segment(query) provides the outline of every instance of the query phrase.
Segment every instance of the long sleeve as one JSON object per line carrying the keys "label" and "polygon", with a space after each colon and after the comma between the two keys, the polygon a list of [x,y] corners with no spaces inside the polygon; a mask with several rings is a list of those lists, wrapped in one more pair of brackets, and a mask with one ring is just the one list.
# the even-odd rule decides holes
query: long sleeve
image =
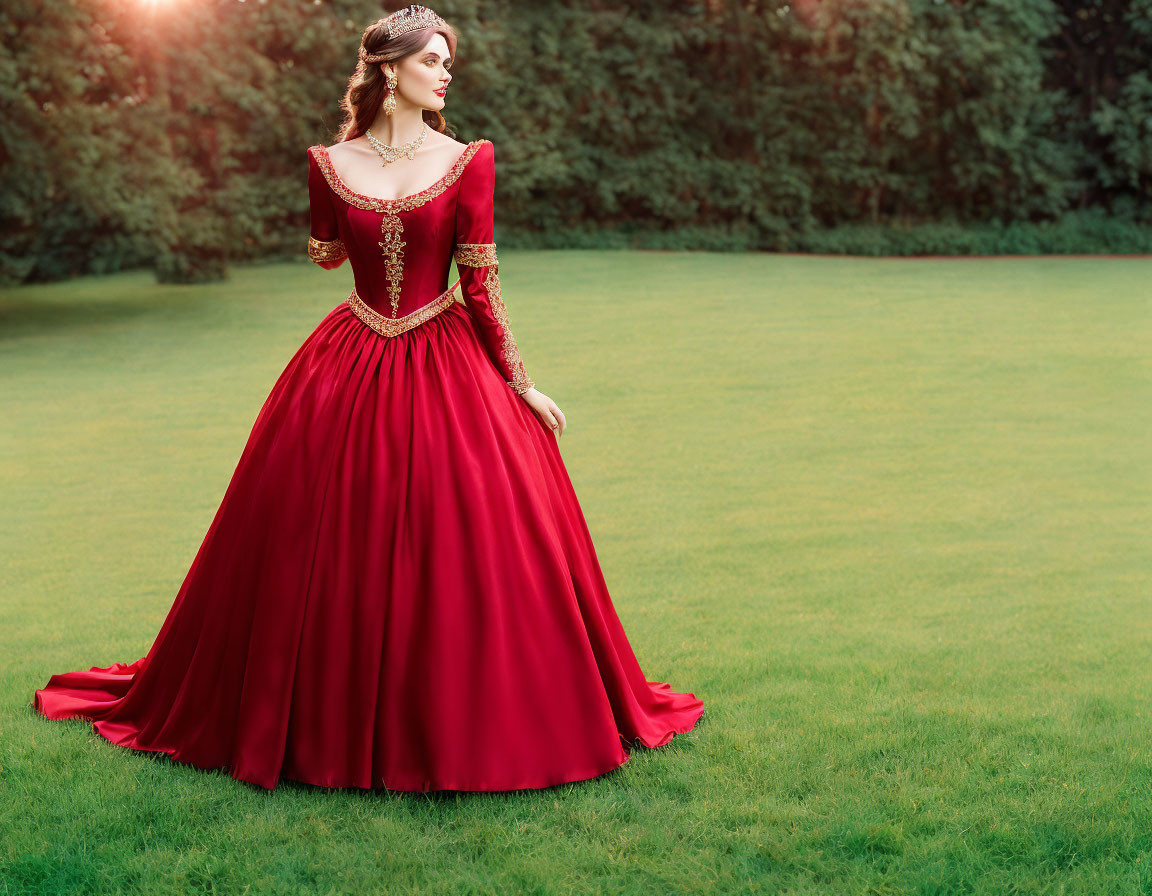
{"label": "long sleeve", "polygon": [[460,273],[461,289],[465,303],[477,323],[488,354],[511,388],[520,395],[536,384],[527,375],[509,325],[506,308],[502,299],[494,237],[494,148],[491,142],[483,141],[462,173],[456,214],[454,256]]}
{"label": "long sleeve", "polygon": [[339,235],[336,214],[331,192],[313,152],[309,150],[308,186],[310,205],[310,235],[308,243],[308,254],[310,259],[325,269],[335,269],[347,258],[346,248]]}

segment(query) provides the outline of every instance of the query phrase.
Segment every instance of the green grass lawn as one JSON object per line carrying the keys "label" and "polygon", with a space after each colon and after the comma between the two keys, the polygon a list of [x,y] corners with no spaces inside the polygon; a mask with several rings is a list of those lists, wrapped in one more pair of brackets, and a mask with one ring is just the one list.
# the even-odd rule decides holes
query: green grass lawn
{"label": "green grass lawn", "polygon": [[1152,259],[900,260],[721,254],[509,251],[501,254],[504,295],[527,370],[569,418],[561,446],[620,616],[647,676],[699,695],[709,710],[697,728],[599,780],[503,795],[337,792],[283,782],[275,792],[107,743],[83,720],[52,722],[34,714],[31,696],[52,674],[136,659],[147,652],[209,525],[265,396],[299,344],[350,289],[350,270],[326,272],[306,263],[236,269],[229,282],[203,287],[158,287],[146,272],[0,292],[0,894],[738,893],[843,894],[1152,894]]}

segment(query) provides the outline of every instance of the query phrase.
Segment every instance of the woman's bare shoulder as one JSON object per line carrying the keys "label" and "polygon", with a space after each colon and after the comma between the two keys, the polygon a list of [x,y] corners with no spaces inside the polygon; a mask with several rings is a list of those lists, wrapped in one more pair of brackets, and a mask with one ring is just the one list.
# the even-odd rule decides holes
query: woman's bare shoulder
{"label": "woman's bare shoulder", "polygon": [[325,148],[325,151],[334,158],[339,158],[346,155],[354,155],[363,153],[368,148],[367,141],[363,138],[357,138],[347,141],[342,141]]}
{"label": "woman's bare shoulder", "polygon": [[430,148],[435,148],[447,151],[451,149],[458,153],[466,148],[468,144],[459,141],[447,135],[433,131],[429,136],[425,145]]}

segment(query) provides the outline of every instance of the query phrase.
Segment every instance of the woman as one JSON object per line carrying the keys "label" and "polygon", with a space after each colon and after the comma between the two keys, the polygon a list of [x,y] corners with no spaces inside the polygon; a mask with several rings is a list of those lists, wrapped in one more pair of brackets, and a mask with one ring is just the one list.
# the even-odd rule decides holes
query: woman
{"label": "woman", "polygon": [[[310,258],[327,269],[351,260],[356,288],[314,329],[277,380],[257,420],[215,517],[152,648],[137,662],[56,675],[35,696],[35,708],[50,718],[85,717],[111,743],[156,752],[272,789],[281,777],[317,785],[414,791],[445,790],[496,791],[543,787],[596,777],[628,761],[628,745],[660,746],[693,727],[705,710],[696,695],[645,680],[611,603],[582,513],[558,450],[565,416],[526,374],[502,302],[493,234],[494,150],[487,139],[461,144],[446,136],[442,109],[457,37],[432,10],[412,5],[369,26],[344,106],[349,114],[337,146],[309,148]],[[447,289],[451,259],[461,271],[458,283]]]}

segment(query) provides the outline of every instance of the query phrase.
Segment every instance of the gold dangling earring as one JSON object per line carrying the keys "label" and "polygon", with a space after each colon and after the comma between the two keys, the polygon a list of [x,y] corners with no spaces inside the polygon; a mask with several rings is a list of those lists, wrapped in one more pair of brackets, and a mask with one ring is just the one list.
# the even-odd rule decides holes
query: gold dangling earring
{"label": "gold dangling earring", "polygon": [[394,75],[390,72],[386,72],[385,83],[386,81],[387,92],[382,103],[383,112],[387,115],[392,115],[396,107],[396,101],[394,92],[398,82]]}

